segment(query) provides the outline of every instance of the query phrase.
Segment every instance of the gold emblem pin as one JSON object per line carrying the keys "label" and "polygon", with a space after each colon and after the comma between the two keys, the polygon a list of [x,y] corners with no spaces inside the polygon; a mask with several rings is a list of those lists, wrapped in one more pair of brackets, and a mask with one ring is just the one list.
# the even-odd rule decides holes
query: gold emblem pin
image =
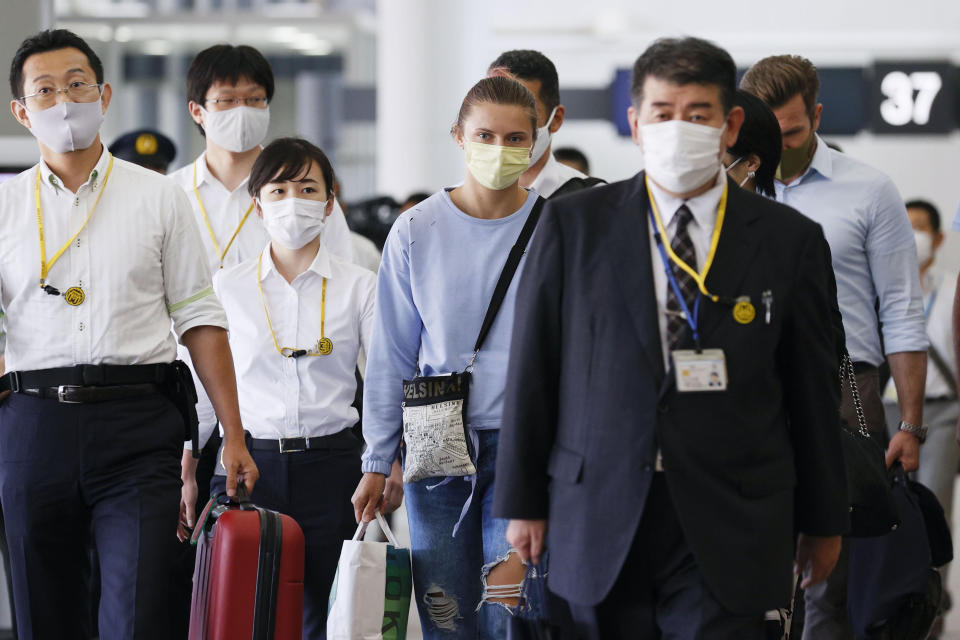
{"label": "gold emblem pin", "polygon": [[63,296],[65,301],[72,306],[80,306],[85,300],[85,294],[82,288],[74,286],[67,289]]}
{"label": "gold emblem pin", "polygon": [[137,137],[135,144],[135,149],[139,155],[154,155],[158,149],[158,142],[154,134],[144,133]]}
{"label": "gold emblem pin", "polygon": [[748,297],[743,297],[738,299],[733,309],[733,316],[736,322],[743,324],[748,324],[752,322],[756,315],[756,310],[750,301]]}
{"label": "gold emblem pin", "polygon": [[324,337],[319,340],[317,346],[317,352],[321,355],[327,356],[332,352],[333,346],[332,341],[328,338]]}

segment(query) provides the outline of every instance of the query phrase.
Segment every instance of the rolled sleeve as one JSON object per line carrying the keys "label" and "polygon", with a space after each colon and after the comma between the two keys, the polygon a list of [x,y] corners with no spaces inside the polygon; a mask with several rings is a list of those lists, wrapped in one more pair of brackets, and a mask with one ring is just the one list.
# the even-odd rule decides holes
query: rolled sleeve
{"label": "rolled sleeve", "polygon": [[913,234],[903,202],[896,188],[891,181],[885,180],[877,188],[873,209],[874,217],[866,242],[866,251],[879,303],[878,316],[881,323],[886,354],[905,352],[926,351],[928,347],[916,248]]}
{"label": "rolled sleeve", "polygon": [[165,295],[169,314],[173,322],[173,329],[180,341],[186,331],[198,326],[214,326],[227,329],[226,314],[214,293],[209,270],[200,236],[192,216],[192,210],[185,194],[180,189],[172,188],[169,196],[171,200],[168,210],[171,217],[163,243],[162,252],[162,265]]}

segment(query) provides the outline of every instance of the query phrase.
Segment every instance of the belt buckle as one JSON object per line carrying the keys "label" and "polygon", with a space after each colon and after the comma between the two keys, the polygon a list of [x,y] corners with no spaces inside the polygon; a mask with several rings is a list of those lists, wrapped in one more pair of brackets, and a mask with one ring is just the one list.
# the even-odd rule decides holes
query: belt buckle
{"label": "belt buckle", "polygon": [[60,403],[73,404],[78,404],[82,401],[68,399],[64,396],[67,392],[82,388],[81,386],[75,385],[60,385],[57,389],[57,398]]}
{"label": "belt buckle", "polygon": [[280,453],[292,453],[307,451],[306,442],[306,438],[283,438],[279,440],[279,449]]}

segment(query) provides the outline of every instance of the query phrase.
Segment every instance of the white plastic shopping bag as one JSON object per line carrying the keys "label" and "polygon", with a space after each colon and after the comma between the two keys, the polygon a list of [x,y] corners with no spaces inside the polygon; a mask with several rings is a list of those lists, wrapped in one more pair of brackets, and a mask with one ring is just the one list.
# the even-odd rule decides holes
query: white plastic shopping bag
{"label": "white plastic shopping bag", "polygon": [[405,640],[412,583],[409,549],[401,549],[387,523],[379,511],[375,513],[380,527],[388,539],[388,543],[363,541],[366,525],[361,523],[352,539],[344,542],[335,579],[331,590],[327,626],[327,640]]}

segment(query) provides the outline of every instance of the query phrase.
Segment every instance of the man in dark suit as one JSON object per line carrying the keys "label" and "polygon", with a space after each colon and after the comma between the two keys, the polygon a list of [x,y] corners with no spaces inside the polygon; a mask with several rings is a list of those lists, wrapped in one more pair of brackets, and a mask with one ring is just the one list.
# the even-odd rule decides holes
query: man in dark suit
{"label": "man in dark suit", "polygon": [[511,520],[507,536],[523,558],[537,560],[545,544],[551,551],[548,587],[570,601],[581,632],[592,638],[763,639],[763,612],[788,603],[794,559],[806,586],[825,580],[834,565],[847,524],[846,490],[839,438],[839,342],[834,323],[837,305],[828,248],[820,227],[790,208],[737,188],[721,171],[720,156],[736,139],[744,112],[734,105],[735,66],[727,52],[704,40],[658,40],[635,62],[630,119],[634,140],[643,148],[646,170],[632,179],[576,193],[548,204],[531,246],[519,289],[498,461],[494,514]]}

